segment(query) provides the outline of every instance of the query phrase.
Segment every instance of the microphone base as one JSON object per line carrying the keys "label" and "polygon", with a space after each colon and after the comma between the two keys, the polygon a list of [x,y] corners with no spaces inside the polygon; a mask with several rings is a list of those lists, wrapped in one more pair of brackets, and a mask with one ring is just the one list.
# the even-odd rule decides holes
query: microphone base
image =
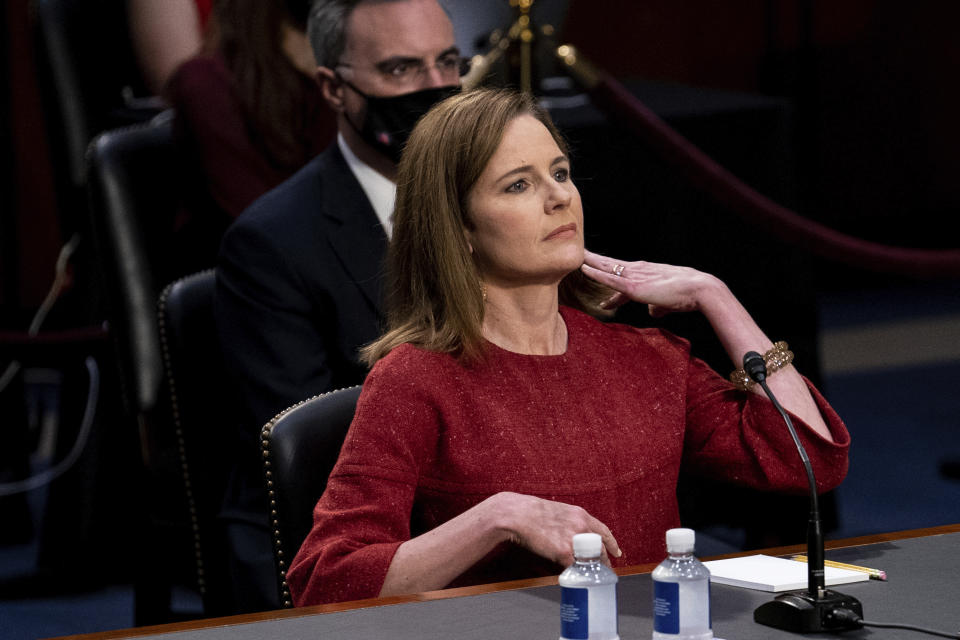
{"label": "microphone base", "polygon": [[858,618],[862,618],[862,605],[857,599],[831,590],[824,590],[820,596],[815,598],[806,590],[781,594],[773,600],[762,605],[753,612],[755,622],[768,626],[797,633],[809,633],[859,628],[859,624],[835,617],[831,613],[836,609],[841,608],[848,609],[856,614]]}

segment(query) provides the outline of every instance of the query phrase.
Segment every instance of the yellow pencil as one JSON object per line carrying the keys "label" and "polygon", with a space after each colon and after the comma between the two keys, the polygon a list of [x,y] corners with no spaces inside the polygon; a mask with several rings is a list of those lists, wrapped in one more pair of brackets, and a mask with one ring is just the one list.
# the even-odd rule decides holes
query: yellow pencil
{"label": "yellow pencil", "polygon": [[[871,579],[886,581],[887,577],[886,572],[882,570],[875,569],[828,560],[824,560],[824,565],[831,567],[845,569],[867,573]],[[795,555],[791,559],[801,562],[807,562],[807,557],[804,555]]]}

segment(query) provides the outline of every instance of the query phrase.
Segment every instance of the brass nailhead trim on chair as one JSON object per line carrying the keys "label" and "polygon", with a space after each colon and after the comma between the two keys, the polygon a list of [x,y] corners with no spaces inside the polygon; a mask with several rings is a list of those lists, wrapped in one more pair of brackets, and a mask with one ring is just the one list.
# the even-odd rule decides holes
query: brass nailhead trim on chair
{"label": "brass nailhead trim on chair", "polygon": [[168,344],[166,327],[164,319],[169,293],[173,286],[201,273],[206,273],[210,270],[181,278],[165,287],[160,296],[157,309],[159,334],[166,378],[170,392],[171,412],[174,422],[178,453],[190,517],[195,550],[197,588],[203,598],[206,594],[205,572],[201,550],[201,534],[197,515],[196,503],[193,492],[186,452],[186,446],[181,423],[176,386],[171,372],[172,366]]}
{"label": "brass nailhead trim on chair", "polygon": [[275,559],[279,568],[281,599],[284,608],[293,608],[292,600],[286,578],[286,563],[280,530],[277,500],[271,473],[272,459],[271,438],[273,429],[277,422],[288,413],[305,404],[341,390],[337,389],[316,395],[301,401],[279,413],[264,426],[261,433],[262,456],[264,460],[264,475],[267,487],[271,510],[271,526],[275,539],[274,549],[275,553]]}

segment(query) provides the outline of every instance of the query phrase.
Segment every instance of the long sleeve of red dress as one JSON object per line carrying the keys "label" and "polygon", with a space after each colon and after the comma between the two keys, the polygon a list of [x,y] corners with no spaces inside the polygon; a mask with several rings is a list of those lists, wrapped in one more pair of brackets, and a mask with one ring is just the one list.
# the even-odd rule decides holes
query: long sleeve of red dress
{"label": "long sleeve of red dress", "polygon": [[[398,545],[437,526],[499,491],[514,491],[581,506],[611,529],[624,553],[614,566],[656,561],[664,556],[664,530],[680,525],[675,488],[680,467],[752,487],[780,491],[805,492],[808,481],[790,436],[773,404],[756,394],[741,392],[690,354],[687,342],[666,332],[602,323],[578,312],[563,308],[569,334],[567,353],[557,356],[533,356],[510,353],[490,344],[483,363],[465,367],[449,356],[402,345],[375,366],[364,385],[355,418],[325,492],[314,510],[314,525],[286,577],[297,606],[377,596]],[[818,392],[810,388],[835,440],[831,443],[794,417],[822,491],[836,486],[846,474],[849,437],[843,423]],[[511,544],[503,544],[454,582],[454,586],[560,573],[562,568]]]}

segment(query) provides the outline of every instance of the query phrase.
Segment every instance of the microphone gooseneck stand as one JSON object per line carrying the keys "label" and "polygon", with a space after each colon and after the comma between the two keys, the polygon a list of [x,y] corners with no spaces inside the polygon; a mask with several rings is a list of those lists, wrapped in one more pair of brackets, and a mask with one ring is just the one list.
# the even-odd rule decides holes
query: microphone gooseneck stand
{"label": "microphone gooseneck stand", "polygon": [[784,593],[754,610],[754,620],[761,624],[798,633],[807,633],[860,628],[860,623],[848,615],[850,611],[858,618],[862,618],[862,605],[857,599],[825,588],[824,577],[824,544],[815,478],[810,461],[789,416],[777,400],[766,383],[766,365],[762,357],[756,352],[750,351],[744,357],[744,369],[755,382],[760,385],[784,420],[800,456],[806,472],[810,488],[811,508],[807,534],[808,590]]}

